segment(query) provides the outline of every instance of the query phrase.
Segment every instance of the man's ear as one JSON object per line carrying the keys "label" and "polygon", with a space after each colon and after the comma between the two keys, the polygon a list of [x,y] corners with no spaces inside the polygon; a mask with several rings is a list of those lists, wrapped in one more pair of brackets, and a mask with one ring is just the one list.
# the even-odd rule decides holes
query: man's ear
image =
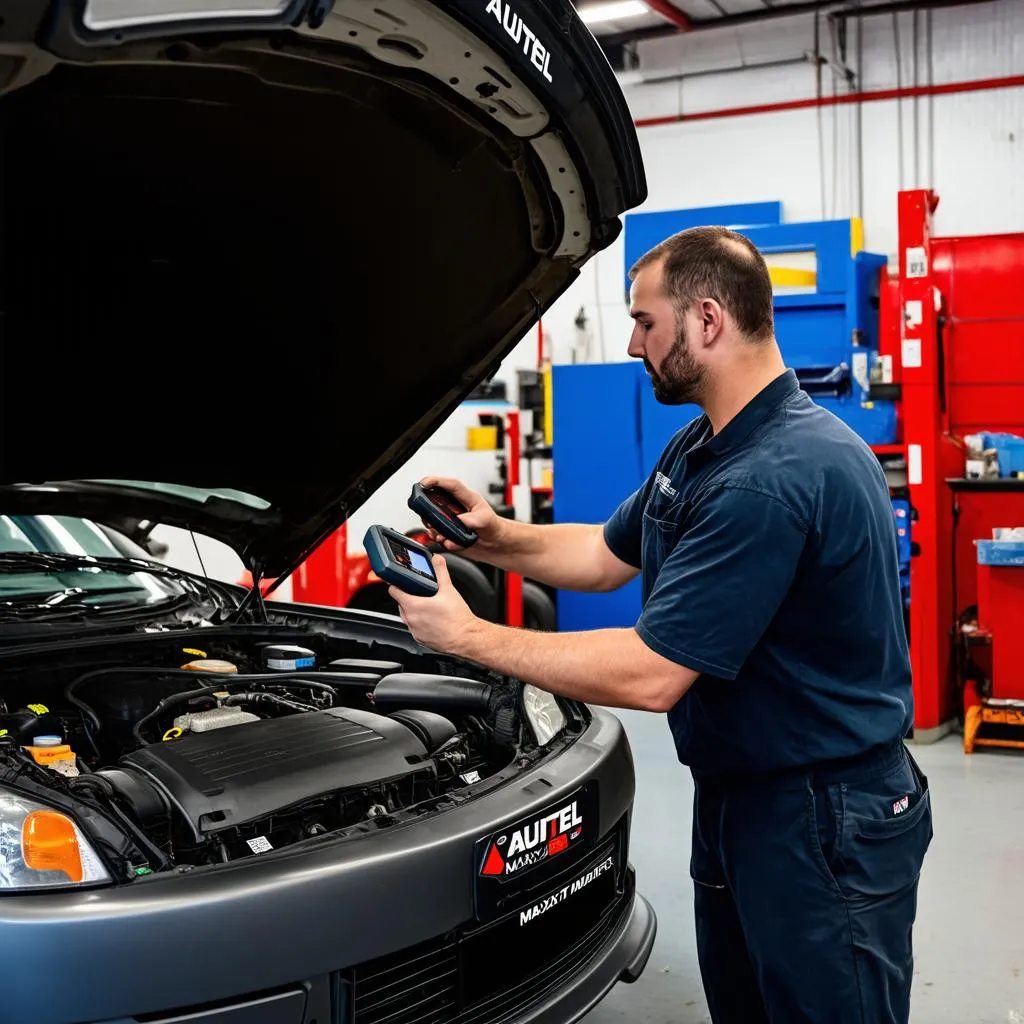
{"label": "man's ear", "polygon": [[722,306],[716,300],[708,298],[700,301],[698,312],[701,319],[702,341],[705,346],[710,346],[719,338],[725,325],[725,312]]}

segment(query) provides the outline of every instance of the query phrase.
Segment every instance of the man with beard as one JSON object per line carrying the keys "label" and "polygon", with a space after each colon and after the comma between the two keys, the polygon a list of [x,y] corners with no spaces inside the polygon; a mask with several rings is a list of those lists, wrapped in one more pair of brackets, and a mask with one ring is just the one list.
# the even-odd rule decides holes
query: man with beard
{"label": "man with beard", "polygon": [[903,742],[913,722],[909,657],[901,610],[894,526],[886,481],[870,449],[843,423],[811,401],[784,364],[774,336],[772,285],[763,257],[745,237],[722,228],[696,228],[673,236],[644,256],[632,270],[630,356],[643,359],[660,403],[700,405],[704,414],[679,430],[642,486],[602,525],[535,525],[499,519],[486,500],[457,481],[430,477],[423,484],[446,487],[469,508],[462,518],[481,538],[467,555],[568,590],[606,591],[642,574],[643,609],[634,627],[572,634],[531,633],[477,620],[452,587],[440,555],[435,560],[442,592],[426,600],[391,590],[419,642],[571,698],[608,706],[666,713],[680,762],[690,767],[695,785],[691,860],[699,964],[713,1024],[907,1024],[913,971],[912,936],[919,873],[932,836],[929,788]]}

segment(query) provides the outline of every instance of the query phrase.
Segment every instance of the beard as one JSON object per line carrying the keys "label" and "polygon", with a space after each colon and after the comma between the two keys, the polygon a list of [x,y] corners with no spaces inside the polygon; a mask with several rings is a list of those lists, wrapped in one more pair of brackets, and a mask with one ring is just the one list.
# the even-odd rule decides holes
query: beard
{"label": "beard", "polygon": [[706,368],[699,365],[691,352],[685,326],[681,323],[674,343],[662,363],[660,373],[655,371],[645,358],[644,363],[651,380],[655,398],[660,404],[671,405],[695,404],[700,405],[705,392]]}

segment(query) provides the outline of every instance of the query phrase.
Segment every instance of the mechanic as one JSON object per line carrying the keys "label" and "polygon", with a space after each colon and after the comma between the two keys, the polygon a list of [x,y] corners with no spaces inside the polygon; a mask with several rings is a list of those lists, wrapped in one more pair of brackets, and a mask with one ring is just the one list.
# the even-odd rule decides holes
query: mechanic
{"label": "mechanic", "polygon": [[845,424],[810,400],[782,359],[774,334],[772,285],[764,258],[748,240],[726,229],[702,227],[676,234],[645,255],[632,270],[630,356],[643,359],[660,403],[696,403],[704,412],[672,438],[648,480],[602,525],[534,525],[499,518],[486,500],[456,480],[431,476],[422,484],[446,488],[469,509],[461,518],[480,538],[466,555],[560,588],[607,592],[642,574],[642,611],[634,628],[539,634],[476,619],[451,584],[442,556],[433,557],[441,588],[435,597],[419,598],[391,589],[406,624],[421,644],[591,704],[666,713],[679,760],[691,770],[695,785],[691,861],[699,964],[713,1024],[883,1024],[909,1021],[917,883],[932,833],[929,785],[903,743],[913,721],[908,645],[901,610],[894,528],[887,484],[873,452]]}

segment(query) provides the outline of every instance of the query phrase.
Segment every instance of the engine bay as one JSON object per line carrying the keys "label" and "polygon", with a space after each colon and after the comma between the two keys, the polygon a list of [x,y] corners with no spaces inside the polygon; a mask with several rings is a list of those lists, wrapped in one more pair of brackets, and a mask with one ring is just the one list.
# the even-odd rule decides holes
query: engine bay
{"label": "engine bay", "polygon": [[386,828],[456,805],[560,747],[584,724],[578,712],[565,715],[556,739],[525,702],[520,683],[429,655],[317,633],[253,626],[241,632],[217,629],[74,646],[3,659],[0,710],[0,787],[72,818],[115,880],[127,881],[158,872],[194,870],[310,843]]}

